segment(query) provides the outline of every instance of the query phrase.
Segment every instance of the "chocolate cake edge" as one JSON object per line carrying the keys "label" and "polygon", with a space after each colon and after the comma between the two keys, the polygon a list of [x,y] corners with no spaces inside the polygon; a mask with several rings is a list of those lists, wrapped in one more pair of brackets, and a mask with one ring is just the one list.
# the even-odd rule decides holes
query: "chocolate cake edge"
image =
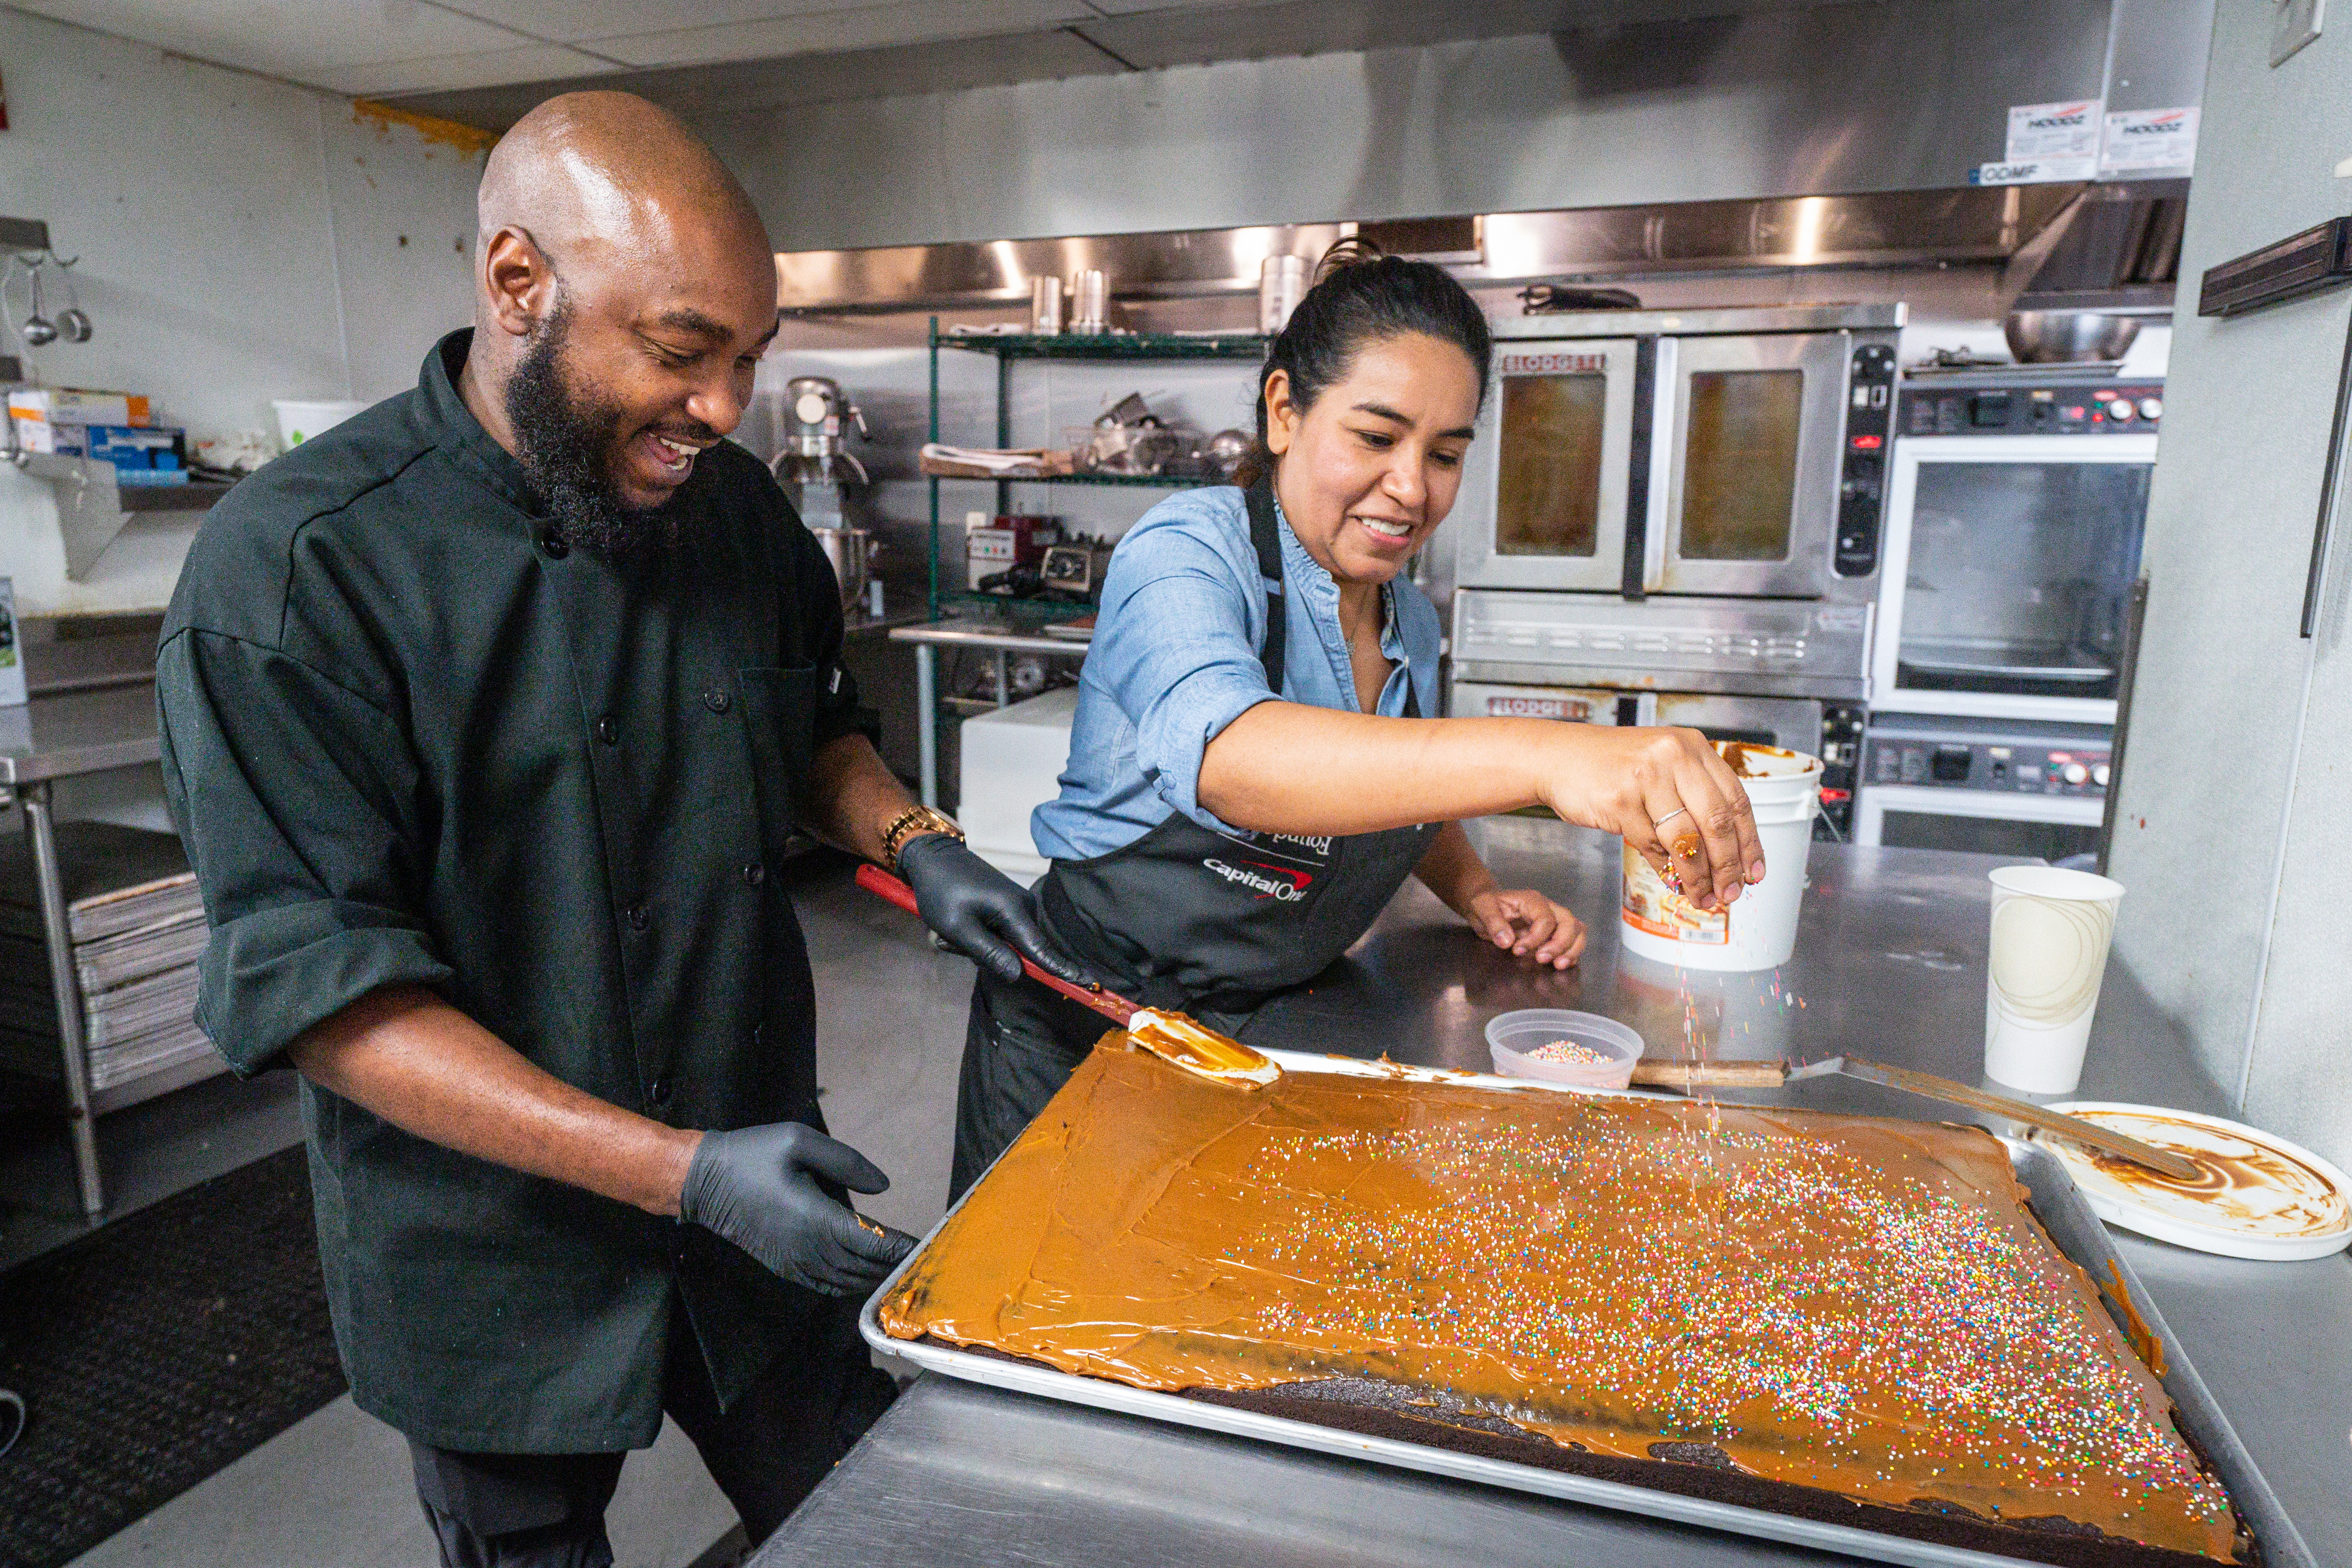
{"label": "chocolate cake edge", "polygon": [[[1365,1436],[1414,1443],[1467,1456],[1612,1481],[1806,1520],[1868,1530],[1898,1537],[2000,1554],[2056,1568],[2213,1568],[2216,1560],[2105,1534],[2055,1533],[1927,1504],[1906,1509],[1861,1501],[1838,1493],[1703,1464],[1621,1458],[1563,1447],[1532,1434],[1512,1435],[1454,1425],[1437,1416],[1410,1415],[1355,1397],[1309,1396],[1282,1389],[1235,1391],[1200,1388],[1180,1391],[1174,1396]],[[1043,1361],[926,1334],[917,1342],[1070,1376]],[[2258,1543],[2252,1556],[2239,1559],[2242,1568],[2261,1568]]]}

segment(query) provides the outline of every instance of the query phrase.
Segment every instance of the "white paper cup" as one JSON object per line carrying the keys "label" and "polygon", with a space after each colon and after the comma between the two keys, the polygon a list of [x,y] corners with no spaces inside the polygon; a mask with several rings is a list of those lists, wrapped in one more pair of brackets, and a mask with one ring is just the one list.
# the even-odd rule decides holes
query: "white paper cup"
{"label": "white paper cup", "polygon": [[2072,1094],[2079,1081],[2123,886],[2103,876],[2042,866],[2012,866],[1989,872],[1993,887],[1987,994],[1986,1074],[2000,1084],[2035,1094]]}
{"label": "white paper cup", "polygon": [[[1734,972],[1757,972],[1785,964],[1792,954],[1807,879],[1807,861],[1822,769],[1820,759],[1787,749],[1741,744],[1738,765],[1768,869],[1764,881],[1747,889],[1727,910],[1705,910],[1668,888],[1636,849],[1624,846],[1619,933],[1622,946],[1644,957],[1678,967]],[[1679,820],[1667,830],[1669,838],[1689,829]]]}

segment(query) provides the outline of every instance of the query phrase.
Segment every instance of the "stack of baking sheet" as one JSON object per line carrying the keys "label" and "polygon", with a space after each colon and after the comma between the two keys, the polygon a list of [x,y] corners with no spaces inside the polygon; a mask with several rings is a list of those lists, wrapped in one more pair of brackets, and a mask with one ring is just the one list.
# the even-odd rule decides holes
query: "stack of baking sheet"
{"label": "stack of baking sheet", "polygon": [[[173,835],[101,822],[69,822],[58,826],[58,853],[93,1090],[102,1090],[181,1064],[211,1049],[194,1019],[197,968],[208,935],[195,880],[178,839]],[[34,869],[26,843],[21,837],[0,844],[0,1064],[48,1075],[59,1072],[58,1025]]]}

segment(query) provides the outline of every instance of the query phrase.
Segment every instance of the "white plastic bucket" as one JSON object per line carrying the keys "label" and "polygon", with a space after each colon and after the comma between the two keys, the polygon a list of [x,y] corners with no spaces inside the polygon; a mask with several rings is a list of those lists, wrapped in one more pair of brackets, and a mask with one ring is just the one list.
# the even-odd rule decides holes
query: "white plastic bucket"
{"label": "white plastic bucket", "polygon": [[287,451],[362,411],[368,404],[347,400],[272,400],[278,423],[281,451]]}
{"label": "white plastic bucket", "polygon": [[[1636,850],[1625,847],[1620,914],[1620,942],[1626,950],[1673,966],[1745,973],[1780,966],[1791,957],[1806,880],[1806,866],[1823,764],[1813,756],[1776,747],[1718,742],[1718,747],[1740,772],[1767,865],[1766,879],[1745,889],[1728,910],[1705,911],[1666,886]],[[1670,825],[1669,839],[1688,829],[1678,820]]]}

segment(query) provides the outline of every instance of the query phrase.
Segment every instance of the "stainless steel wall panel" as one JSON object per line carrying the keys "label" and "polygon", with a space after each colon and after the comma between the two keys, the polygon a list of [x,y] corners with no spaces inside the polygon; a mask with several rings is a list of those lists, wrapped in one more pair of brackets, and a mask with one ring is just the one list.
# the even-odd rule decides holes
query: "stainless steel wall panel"
{"label": "stainless steel wall panel", "polygon": [[2213,35],[2215,0],[2115,0],[2112,47],[2105,100],[2107,111],[2166,109],[2200,104],[2203,100],[2207,57]]}
{"label": "stainless steel wall panel", "polygon": [[702,116],[700,125],[751,187],[781,250],[830,249],[1026,236],[1235,227],[1323,217],[1402,217],[1964,186],[1970,168],[2003,153],[2007,105],[2099,94],[2107,41],[2106,0],[1894,0],[1743,16],[1033,82],[931,95]]}

